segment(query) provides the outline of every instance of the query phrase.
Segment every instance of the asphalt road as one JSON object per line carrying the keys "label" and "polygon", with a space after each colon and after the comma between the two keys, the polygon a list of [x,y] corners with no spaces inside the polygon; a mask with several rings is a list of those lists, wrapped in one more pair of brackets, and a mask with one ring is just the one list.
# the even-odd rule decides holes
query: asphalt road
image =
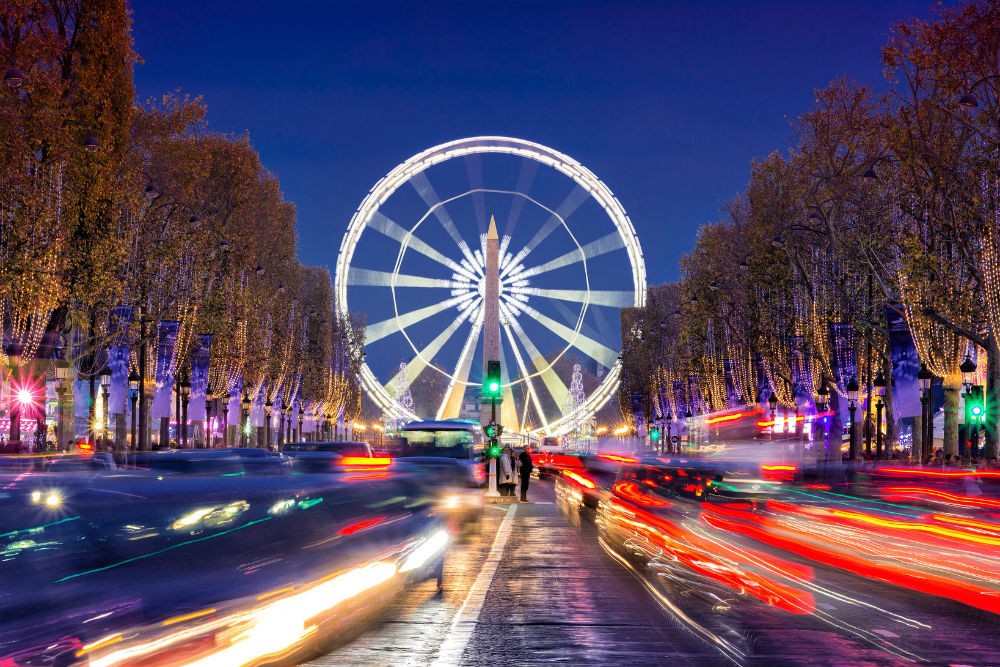
{"label": "asphalt road", "polygon": [[[551,482],[533,482],[531,504],[487,506],[481,522],[468,528],[453,547],[446,564],[444,592],[438,593],[434,582],[427,582],[398,597],[374,620],[337,641],[326,654],[306,664],[312,667],[347,666],[412,666],[599,665],[811,665],[854,667],[885,665],[1000,666],[1000,619],[960,604],[863,579],[847,572],[816,566],[812,589],[818,613],[798,616],[753,601],[711,606],[690,585],[680,586],[644,568],[615,557],[599,543],[592,512],[561,512],[556,503]],[[734,651],[722,650],[714,638],[723,638]]]}

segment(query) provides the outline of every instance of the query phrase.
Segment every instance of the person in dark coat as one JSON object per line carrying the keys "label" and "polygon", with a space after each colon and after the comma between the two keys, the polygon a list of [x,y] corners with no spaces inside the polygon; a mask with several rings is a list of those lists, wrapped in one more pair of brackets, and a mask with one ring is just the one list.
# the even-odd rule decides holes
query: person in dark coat
{"label": "person in dark coat", "polygon": [[528,502],[527,497],[527,491],[529,484],[531,473],[533,469],[533,463],[531,457],[531,445],[527,443],[518,457],[518,470],[520,477],[520,502]]}

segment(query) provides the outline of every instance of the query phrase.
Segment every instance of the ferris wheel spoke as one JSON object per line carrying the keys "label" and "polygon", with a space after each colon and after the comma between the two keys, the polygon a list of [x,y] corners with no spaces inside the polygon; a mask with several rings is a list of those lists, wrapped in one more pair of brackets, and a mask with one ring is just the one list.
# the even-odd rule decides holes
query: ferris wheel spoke
{"label": "ferris wheel spoke", "polygon": [[415,357],[407,364],[405,371],[398,372],[384,387],[387,393],[404,381],[406,386],[410,386],[420,375],[441,349],[460,327],[467,318],[464,313],[457,318],[427,345],[419,351]]}
{"label": "ferris wheel spoke", "polygon": [[500,419],[502,424],[515,424],[519,423],[514,397],[513,389],[510,379],[507,362],[501,344],[500,349],[501,370],[503,394],[500,409]]}
{"label": "ferris wheel spoke", "polygon": [[586,260],[590,260],[599,256],[621,249],[625,247],[620,235],[616,231],[564,254],[540,265],[523,270],[513,275],[511,279],[524,279]]}
{"label": "ferris wheel spoke", "polygon": [[[524,159],[522,162],[515,191],[525,195],[530,191],[532,184],[539,167],[539,163],[533,160]],[[511,236],[516,227],[526,201],[525,197],[512,197],[512,201],[510,211],[504,228],[503,235],[507,237]]]}
{"label": "ferris wheel spoke", "polygon": [[[567,325],[574,324],[579,320],[579,312],[572,312],[562,301],[555,300],[551,302],[555,309]],[[613,336],[603,336],[598,334],[588,323],[585,318],[580,324],[580,331],[585,335],[596,340],[605,339],[613,339]],[[600,313],[600,309],[591,309],[587,311],[596,315]]]}
{"label": "ferris wheel spoke", "polygon": [[[544,416],[539,398],[534,386],[530,372],[528,370],[515,340],[511,325],[508,322],[512,320],[506,319],[503,327],[511,347],[520,373],[526,384],[528,394],[542,423],[547,423],[547,419]],[[525,402],[525,408],[527,408],[527,402]]]}
{"label": "ferris wheel spoke", "polygon": [[566,220],[590,197],[590,193],[580,186],[576,186],[557,208],[555,212],[541,227],[527,244],[515,255],[513,264],[518,264]]}
{"label": "ferris wheel spoke", "polygon": [[601,343],[541,313],[529,305],[523,304],[522,308],[523,312],[540,324],[588,356],[607,368],[612,367],[618,356],[614,351]]}
{"label": "ferris wheel spoke", "polygon": [[423,172],[412,175],[409,181],[411,185],[428,207],[433,210],[433,214],[448,234],[456,244],[467,261],[474,263],[474,256],[468,245],[461,235],[446,208],[427,177]]}
{"label": "ferris wheel spoke", "polygon": [[[565,384],[554,371],[549,363],[526,334],[517,319],[508,319],[509,324],[529,356],[536,372],[541,378],[549,393],[555,401],[557,408],[565,403],[569,395],[569,391]],[[536,408],[541,415],[540,406],[536,404]],[[537,401],[537,394],[534,399]]]}
{"label": "ferris wheel spoke", "polygon": [[483,177],[482,162],[479,155],[468,155],[464,157],[467,178],[470,188],[477,225],[481,233],[485,233],[487,228],[485,202],[483,183]]}
{"label": "ferris wheel spoke", "polygon": [[565,301],[595,305],[615,307],[619,308],[631,305],[634,293],[630,291],[576,290],[553,289],[525,287],[511,287],[510,292],[537,296]]}
{"label": "ferris wheel spoke", "polygon": [[347,284],[351,286],[400,287],[447,288],[453,288],[464,284],[454,281],[404,274],[395,274],[391,272],[351,267],[348,273]]}
{"label": "ferris wheel spoke", "polygon": [[459,358],[455,373],[450,380],[443,399],[437,412],[436,419],[442,419],[448,416],[456,416],[460,414],[473,358],[482,329],[483,321],[482,309],[478,309],[475,316],[470,320],[471,327]]}
{"label": "ferris wheel spoke", "polygon": [[456,305],[473,298],[474,293],[464,293],[441,302],[396,316],[368,326],[365,331],[365,344],[378,341],[391,334],[396,333]]}
{"label": "ferris wheel spoke", "polygon": [[409,247],[418,252],[456,272],[465,274],[466,270],[457,263],[429,245],[377,210],[372,216],[369,226],[373,229],[398,242],[401,246]]}

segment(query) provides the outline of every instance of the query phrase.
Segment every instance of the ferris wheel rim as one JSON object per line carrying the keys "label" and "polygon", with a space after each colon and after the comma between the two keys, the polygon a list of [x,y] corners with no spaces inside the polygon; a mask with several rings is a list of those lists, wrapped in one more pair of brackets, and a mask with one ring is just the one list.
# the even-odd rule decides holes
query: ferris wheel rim
{"label": "ferris wheel rim", "polygon": [[[565,154],[536,142],[498,135],[484,135],[449,141],[429,148],[405,160],[376,182],[353,214],[340,246],[335,273],[335,309],[344,316],[350,311],[347,297],[348,273],[358,241],[380,207],[413,176],[450,159],[475,154],[508,154],[531,160],[551,168],[569,178],[599,204],[614,226],[625,250],[632,270],[633,293],[632,308],[645,305],[646,276],[643,254],[630,218],[609,187],[584,165]],[[616,359],[597,388],[575,412],[540,426],[533,433],[550,432],[584,409],[596,412],[614,396],[621,370],[621,359]],[[389,415],[412,419],[419,418],[414,412],[403,407],[391,397],[363,360],[360,375],[361,384],[372,400]]]}

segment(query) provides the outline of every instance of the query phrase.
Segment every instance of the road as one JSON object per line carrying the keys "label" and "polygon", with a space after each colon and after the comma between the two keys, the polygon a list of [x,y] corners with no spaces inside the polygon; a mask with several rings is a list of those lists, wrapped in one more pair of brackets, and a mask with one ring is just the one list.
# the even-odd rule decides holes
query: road
{"label": "road", "polygon": [[487,506],[479,526],[472,528],[452,550],[446,565],[445,590],[439,595],[432,581],[408,592],[392,604],[379,620],[350,642],[307,664],[311,667],[355,665],[367,667],[539,665],[658,665],[726,665],[718,655],[677,623],[672,622],[634,577],[600,549],[593,524],[584,520],[574,526],[557,509],[551,482],[535,482],[530,489],[531,504]]}
{"label": "road", "polygon": [[[614,558],[601,546],[591,512],[560,512],[550,481],[532,485],[532,504],[487,506],[480,524],[469,528],[452,549],[446,567],[445,590],[439,594],[431,581],[401,595],[379,618],[307,664],[311,667],[357,666],[480,666],[569,664],[576,665],[839,665],[1000,665],[1000,643],[995,616],[953,602],[866,579],[835,569],[816,565],[811,591],[817,606],[814,614],[795,615],[761,604],[705,605],[701,596],[624,559]],[[739,650],[726,654],[712,637],[728,640]]]}

